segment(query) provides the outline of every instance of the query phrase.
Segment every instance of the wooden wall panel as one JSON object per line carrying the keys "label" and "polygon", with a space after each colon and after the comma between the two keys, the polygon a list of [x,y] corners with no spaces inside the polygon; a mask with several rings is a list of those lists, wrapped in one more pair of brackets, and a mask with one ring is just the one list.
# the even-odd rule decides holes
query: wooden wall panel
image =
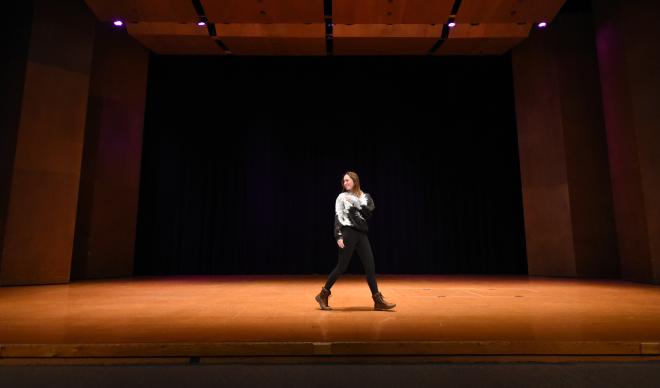
{"label": "wooden wall panel", "polygon": [[594,39],[589,15],[564,15],[556,19],[551,30],[536,31],[529,39],[514,49],[512,56],[526,237],[529,275],[549,276],[586,276],[619,277],[619,270],[606,145]]}
{"label": "wooden wall panel", "polygon": [[0,101],[3,101],[0,105],[0,269],[1,265],[5,233],[12,178],[14,171],[14,163],[21,109],[27,63],[33,8],[32,0],[14,3],[13,16],[6,21],[6,33],[5,37],[7,44],[4,48],[4,60],[0,61]]}
{"label": "wooden wall panel", "polygon": [[77,217],[71,279],[82,279],[131,276],[133,271],[140,175],[142,141],[149,52],[124,32],[119,32],[110,25],[97,24],[89,94]]}
{"label": "wooden wall panel", "polygon": [[3,249],[0,253],[0,285],[56,283],[68,282],[70,274],[78,192],[92,53],[95,19],[85,5],[76,1],[35,1],[22,101],[20,120],[15,147],[15,157],[8,206]]}
{"label": "wooden wall panel", "polygon": [[593,4],[595,19],[597,48],[608,144],[614,202],[622,275],[624,279],[660,284],[660,118],[658,106],[660,99],[660,50],[657,37],[660,33],[657,23],[660,12],[660,4],[656,1],[632,0],[594,0]]}
{"label": "wooden wall panel", "polygon": [[557,69],[552,65],[553,53],[549,50],[544,50],[542,43],[537,41],[518,47],[513,53],[513,66],[519,150],[528,268],[529,275],[560,276],[576,276],[575,255],[566,167],[559,87],[557,83]]}

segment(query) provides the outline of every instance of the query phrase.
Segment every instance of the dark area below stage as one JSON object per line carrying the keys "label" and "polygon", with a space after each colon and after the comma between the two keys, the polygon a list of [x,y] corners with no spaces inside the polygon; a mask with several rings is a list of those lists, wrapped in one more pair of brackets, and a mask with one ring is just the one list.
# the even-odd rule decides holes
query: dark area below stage
{"label": "dark area below stage", "polygon": [[552,387],[565,386],[582,387],[587,386],[610,387],[633,386],[641,388],[655,387],[660,376],[659,362],[544,363],[524,362],[504,363],[500,362],[484,363],[440,363],[436,362],[380,363],[361,360],[348,363],[329,362],[321,365],[317,362],[293,364],[266,362],[260,364],[254,361],[239,361],[218,365],[173,365],[164,363],[157,365],[106,366],[99,365],[87,366],[0,366],[0,383],[6,382],[10,385],[19,380],[25,385],[36,386],[89,387],[142,386],[147,383],[163,387],[174,387],[189,386],[190,381],[194,381],[197,387],[214,387],[228,384],[235,387],[289,387],[313,385],[317,387],[360,387],[371,384],[389,387],[413,386],[418,387],[436,387],[441,385],[491,387]]}

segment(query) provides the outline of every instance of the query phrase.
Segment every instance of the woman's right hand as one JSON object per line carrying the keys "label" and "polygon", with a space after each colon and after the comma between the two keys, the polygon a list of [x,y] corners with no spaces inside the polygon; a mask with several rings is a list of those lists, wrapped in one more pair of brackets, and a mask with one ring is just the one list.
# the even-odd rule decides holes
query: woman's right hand
{"label": "woman's right hand", "polygon": [[338,246],[343,249],[345,246],[344,247],[344,243],[343,239],[338,239],[337,242]]}

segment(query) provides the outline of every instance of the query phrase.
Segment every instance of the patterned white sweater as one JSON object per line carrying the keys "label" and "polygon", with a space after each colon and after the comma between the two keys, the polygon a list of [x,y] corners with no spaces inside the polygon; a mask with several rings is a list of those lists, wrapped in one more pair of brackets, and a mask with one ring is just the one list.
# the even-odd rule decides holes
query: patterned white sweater
{"label": "patterned white sweater", "polygon": [[368,230],[367,220],[370,218],[375,207],[372,197],[367,193],[363,192],[361,196],[356,196],[350,191],[344,191],[338,195],[335,205],[335,211],[334,234],[336,240],[343,239],[342,226],[349,226],[366,233]]}

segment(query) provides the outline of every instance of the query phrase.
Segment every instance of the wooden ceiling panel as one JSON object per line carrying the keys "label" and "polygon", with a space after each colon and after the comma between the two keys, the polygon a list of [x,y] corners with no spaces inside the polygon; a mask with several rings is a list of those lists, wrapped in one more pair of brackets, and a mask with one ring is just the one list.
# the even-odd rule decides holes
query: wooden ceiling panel
{"label": "wooden ceiling panel", "polygon": [[147,48],[158,54],[169,55],[212,55],[225,54],[223,50],[209,37],[183,36],[161,35],[134,35],[134,38]]}
{"label": "wooden ceiling panel", "polygon": [[544,20],[549,21],[553,19],[564,4],[565,0],[463,0],[456,16],[456,22],[510,23],[523,22],[531,23]]}
{"label": "wooden ceiling panel", "polygon": [[[159,54],[226,54],[230,52],[239,55],[326,55],[326,27],[324,19],[324,0],[198,0],[209,22],[214,23],[216,36],[209,36],[208,28],[197,26],[198,16],[192,0],[85,0],[100,19],[106,21],[121,19],[126,22],[128,32],[144,45]],[[340,55],[425,55],[441,38],[443,24],[449,19],[455,0],[333,0],[333,53]],[[436,55],[459,55],[502,54],[527,37],[534,22],[553,19],[566,0],[462,0],[456,16],[457,25],[449,31],[449,36],[436,51]],[[221,40],[227,48],[226,53],[216,41]]]}
{"label": "wooden ceiling panel", "polygon": [[386,37],[391,38],[430,38],[439,39],[441,35],[442,29],[442,25],[418,24],[397,24],[393,25],[383,24],[364,24],[344,25],[336,24],[334,27],[334,37],[339,38],[382,38]]}
{"label": "wooden ceiling panel", "polygon": [[449,40],[460,38],[504,38],[509,37],[524,38],[528,36],[531,29],[531,24],[529,23],[524,24],[508,23],[483,23],[476,25],[465,24],[458,24],[453,28],[451,28],[448,36]]}
{"label": "wooden ceiling panel", "polygon": [[283,23],[271,24],[249,23],[232,23],[230,24],[216,24],[217,35],[223,39],[226,37],[258,37],[281,38],[285,37],[302,38],[325,38],[325,24],[321,23],[303,24],[293,24]]}
{"label": "wooden ceiling panel", "polygon": [[467,39],[455,39],[446,41],[435,53],[437,55],[499,55],[503,54],[521,42],[523,38],[469,38]]}
{"label": "wooden ceiling panel", "polygon": [[334,25],[333,53],[339,55],[426,55],[440,37],[442,29],[441,25],[417,24],[401,24],[397,25],[377,24],[358,24],[354,25]]}
{"label": "wooden ceiling panel", "polygon": [[370,23],[375,24],[440,24],[446,22],[451,12],[454,0],[333,0],[332,5],[333,23],[348,24]]}
{"label": "wooden ceiling panel", "polygon": [[134,35],[170,35],[193,36],[208,36],[208,32],[207,28],[198,26],[194,23],[183,23],[161,22],[141,22],[137,23],[127,23],[126,27],[129,34]]}
{"label": "wooden ceiling panel", "polygon": [[203,6],[207,17],[211,22],[222,23],[319,23],[324,22],[324,9],[323,0],[200,0]]}
{"label": "wooden ceiling panel", "polygon": [[274,38],[252,37],[229,37],[221,39],[231,53],[239,55],[306,55],[319,56],[326,55],[326,47],[324,38]]}
{"label": "wooden ceiling panel", "polygon": [[191,0],[85,0],[98,19],[104,21],[112,21],[118,19],[131,22],[145,21],[158,22],[156,21],[171,22],[193,22],[197,20],[197,14]]}
{"label": "wooden ceiling panel", "polygon": [[140,23],[127,23],[127,31],[137,40],[147,48],[158,54],[181,55],[185,54],[192,55],[200,55],[223,54],[225,53],[208,34],[206,28],[200,27],[193,23],[186,24],[176,23],[153,23],[144,22]]}
{"label": "wooden ceiling panel", "polygon": [[426,55],[438,39],[419,38],[334,38],[333,54],[338,55]]}
{"label": "wooden ceiling panel", "polygon": [[233,23],[229,24],[217,24],[216,27],[218,36],[233,54],[243,55],[326,55],[325,34],[325,24],[321,23],[305,24],[269,24],[247,23]]}
{"label": "wooden ceiling panel", "polygon": [[521,25],[514,23],[485,23],[477,25],[471,25],[466,23],[460,24],[451,29],[448,38],[435,53],[437,55],[499,55],[504,53],[519,43],[528,36],[532,25],[528,23]]}

